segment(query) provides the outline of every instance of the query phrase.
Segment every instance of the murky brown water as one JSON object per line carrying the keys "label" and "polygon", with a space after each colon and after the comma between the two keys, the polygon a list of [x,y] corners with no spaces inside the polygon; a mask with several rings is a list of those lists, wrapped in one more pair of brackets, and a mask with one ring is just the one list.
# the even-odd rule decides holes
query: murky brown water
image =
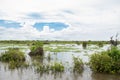
{"label": "murky brown water", "polygon": [[[108,45],[107,45],[102,48],[98,49],[99,48],[94,48],[93,44],[92,46],[89,47],[89,49],[84,49],[86,50],[81,49],[81,47],[82,46],[75,46],[76,48],[80,48],[80,50],[83,50],[79,52],[59,52],[53,53],[55,52],[50,52],[46,51],[44,56],[47,57],[50,53],[50,57],[51,59],[49,62],[47,59],[43,59],[43,63],[47,63],[56,61],[61,62],[64,64],[65,68],[65,72],[61,73],[51,74],[50,72],[49,74],[45,73],[42,74],[35,72],[35,70],[33,66],[31,66],[27,68],[20,69],[16,69],[12,70],[8,69],[7,64],[5,64],[1,62],[0,63],[0,80],[120,80],[120,75],[105,74],[101,73],[94,73],[90,70],[89,66],[85,65],[84,67],[84,71],[80,74],[70,72],[72,71],[68,69],[71,68],[73,63],[73,59],[72,61],[73,56],[80,56],[78,57],[82,58],[83,62],[87,62],[89,61],[89,57],[88,57],[89,55],[94,53],[95,52],[99,52],[103,50],[105,50],[110,46]],[[29,52],[29,50],[27,46],[26,47],[24,46],[25,48],[22,50],[26,53],[27,61],[31,63],[32,61],[32,60],[28,54]],[[4,50],[2,46],[0,46],[1,48],[0,52],[3,52]]]}

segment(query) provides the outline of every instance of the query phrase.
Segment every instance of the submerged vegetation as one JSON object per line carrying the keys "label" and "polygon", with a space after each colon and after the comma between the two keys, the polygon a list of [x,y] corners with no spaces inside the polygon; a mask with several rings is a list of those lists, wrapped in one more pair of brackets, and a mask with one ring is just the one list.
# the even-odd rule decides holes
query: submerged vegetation
{"label": "submerged vegetation", "polygon": [[112,73],[112,74],[116,73],[120,74],[120,50],[116,47],[112,47],[111,49],[100,53],[91,55],[90,60],[90,66],[94,72],[99,72],[108,73]]}
{"label": "submerged vegetation", "polygon": [[64,71],[64,67],[62,63],[54,62],[51,66],[51,71],[54,72],[63,72]]}
{"label": "submerged vegetation", "polygon": [[45,64],[38,62],[34,62],[33,64],[35,67],[37,72],[40,73],[44,73],[48,72],[46,73],[53,72],[51,73],[63,72],[64,71],[64,67],[62,63],[56,62],[55,62],[52,64]]}
{"label": "submerged vegetation", "polygon": [[9,48],[8,50],[1,54],[0,59],[0,61],[7,63],[8,63],[9,68],[12,69],[18,68],[21,67],[27,67],[28,65],[25,61],[25,56],[23,52],[22,52],[17,48]]}
{"label": "submerged vegetation", "polygon": [[[88,56],[87,50],[93,50],[93,48],[98,49],[102,47],[103,47],[104,44],[108,44],[108,42],[106,41],[94,41],[96,42],[90,41],[46,41],[48,42],[40,41],[28,41],[20,42],[18,41],[14,42],[13,40],[13,43],[22,43],[22,44],[26,43],[25,45],[29,46],[31,51],[29,54],[32,62],[33,64],[30,66],[34,67],[32,66],[34,65],[35,70],[39,73],[46,73],[52,72],[50,73],[64,72],[66,65],[64,68],[64,65],[60,62],[56,62],[50,63],[55,60],[54,59],[51,53],[52,52],[79,52],[84,49],[85,49],[84,52],[85,52],[84,56]],[[120,75],[120,50],[116,47],[112,47],[112,48],[106,51],[100,53],[94,54],[91,55],[89,64],[91,68],[94,72],[112,73],[119,73]],[[10,48],[3,53],[1,53],[0,60],[2,62],[8,63],[8,67],[11,69],[13,69],[23,67],[28,67],[29,65],[28,63],[27,65],[26,61],[24,53],[22,52],[17,48]],[[72,68],[69,68],[75,73],[82,73],[84,69],[84,64],[80,58],[78,57],[73,57],[73,61]],[[44,51],[48,51],[50,53],[47,56],[47,58],[44,54]],[[91,45],[89,47],[89,43],[90,44],[99,45],[96,47],[91,47]],[[83,48],[83,49],[81,48],[82,46]],[[54,57],[58,58],[55,56],[54,56]],[[62,46],[61,44],[62,42]],[[58,44],[60,45],[57,45]],[[78,46],[79,45],[81,46]],[[48,64],[45,64],[46,63]]]}
{"label": "submerged vegetation", "polygon": [[13,61],[17,62],[21,62],[25,61],[25,57],[24,53],[19,50],[20,49],[14,48],[9,48],[8,51],[6,51],[3,53],[2,54],[0,57],[0,61],[7,62]]}
{"label": "submerged vegetation", "polygon": [[83,60],[78,57],[73,57],[74,64],[73,67],[73,72],[81,73],[83,70],[83,66],[84,66],[82,61]]}

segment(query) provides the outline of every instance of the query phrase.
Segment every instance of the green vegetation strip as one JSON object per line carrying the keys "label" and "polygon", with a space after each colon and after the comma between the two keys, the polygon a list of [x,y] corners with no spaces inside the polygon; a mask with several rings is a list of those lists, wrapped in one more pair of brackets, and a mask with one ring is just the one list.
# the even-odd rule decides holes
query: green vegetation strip
{"label": "green vegetation strip", "polygon": [[46,51],[55,52],[67,52],[71,51],[75,52],[79,52],[81,51],[73,46],[67,46],[63,45],[61,46],[57,45],[53,47],[53,46],[46,45],[48,46],[44,46],[44,50]]}

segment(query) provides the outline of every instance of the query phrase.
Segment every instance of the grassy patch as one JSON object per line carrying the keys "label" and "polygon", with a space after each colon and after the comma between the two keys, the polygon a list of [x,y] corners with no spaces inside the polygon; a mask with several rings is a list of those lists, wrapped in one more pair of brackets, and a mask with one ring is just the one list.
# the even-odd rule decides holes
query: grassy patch
{"label": "grassy patch", "polygon": [[44,46],[44,50],[46,51],[55,52],[69,52],[70,51],[79,52],[81,51],[73,46],[66,46],[64,45],[60,46],[62,45],[57,45],[53,47],[54,46],[51,46],[47,45],[49,46]]}

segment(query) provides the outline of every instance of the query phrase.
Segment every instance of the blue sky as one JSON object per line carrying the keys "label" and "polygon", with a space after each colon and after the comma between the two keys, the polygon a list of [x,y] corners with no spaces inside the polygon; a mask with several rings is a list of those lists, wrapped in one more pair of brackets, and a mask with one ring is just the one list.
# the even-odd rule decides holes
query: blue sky
{"label": "blue sky", "polygon": [[[24,0],[0,0],[0,40],[48,40],[109,40],[109,38],[117,33],[119,33],[120,35],[120,0],[72,0]],[[10,3],[15,3],[11,5]]]}
{"label": "blue sky", "polygon": [[[45,26],[49,26],[50,29],[53,29],[57,31],[61,30],[68,27],[70,25],[63,24],[65,23],[55,22],[40,22],[42,23],[38,22],[40,23],[36,23],[32,26],[35,28],[40,31],[42,31],[44,27]],[[19,23],[12,21],[8,20],[10,21],[4,20],[0,20],[0,25],[1,27],[10,28],[16,28],[14,29],[19,28],[21,27],[20,23]],[[34,19],[36,17],[37,19],[37,15],[34,15]],[[33,18],[33,15],[32,16]]]}
{"label": "blue sky", "polygon": [[20,23],[19,23],[12,21],[4,20],[0,20],[0,26],[7,28],[19,28],[20,27]]}
{"label": "blue sky", "polygon": [[65,23],[55,22],[47,22],[49,23],[45,22],[43,23],[35,23],[33,26],[37,29],[41,31],[42,31],[44,26],[48,26],[52,29],[57,30],[55,31],[61,30],[68,27],[70,25],[63,24]]}

